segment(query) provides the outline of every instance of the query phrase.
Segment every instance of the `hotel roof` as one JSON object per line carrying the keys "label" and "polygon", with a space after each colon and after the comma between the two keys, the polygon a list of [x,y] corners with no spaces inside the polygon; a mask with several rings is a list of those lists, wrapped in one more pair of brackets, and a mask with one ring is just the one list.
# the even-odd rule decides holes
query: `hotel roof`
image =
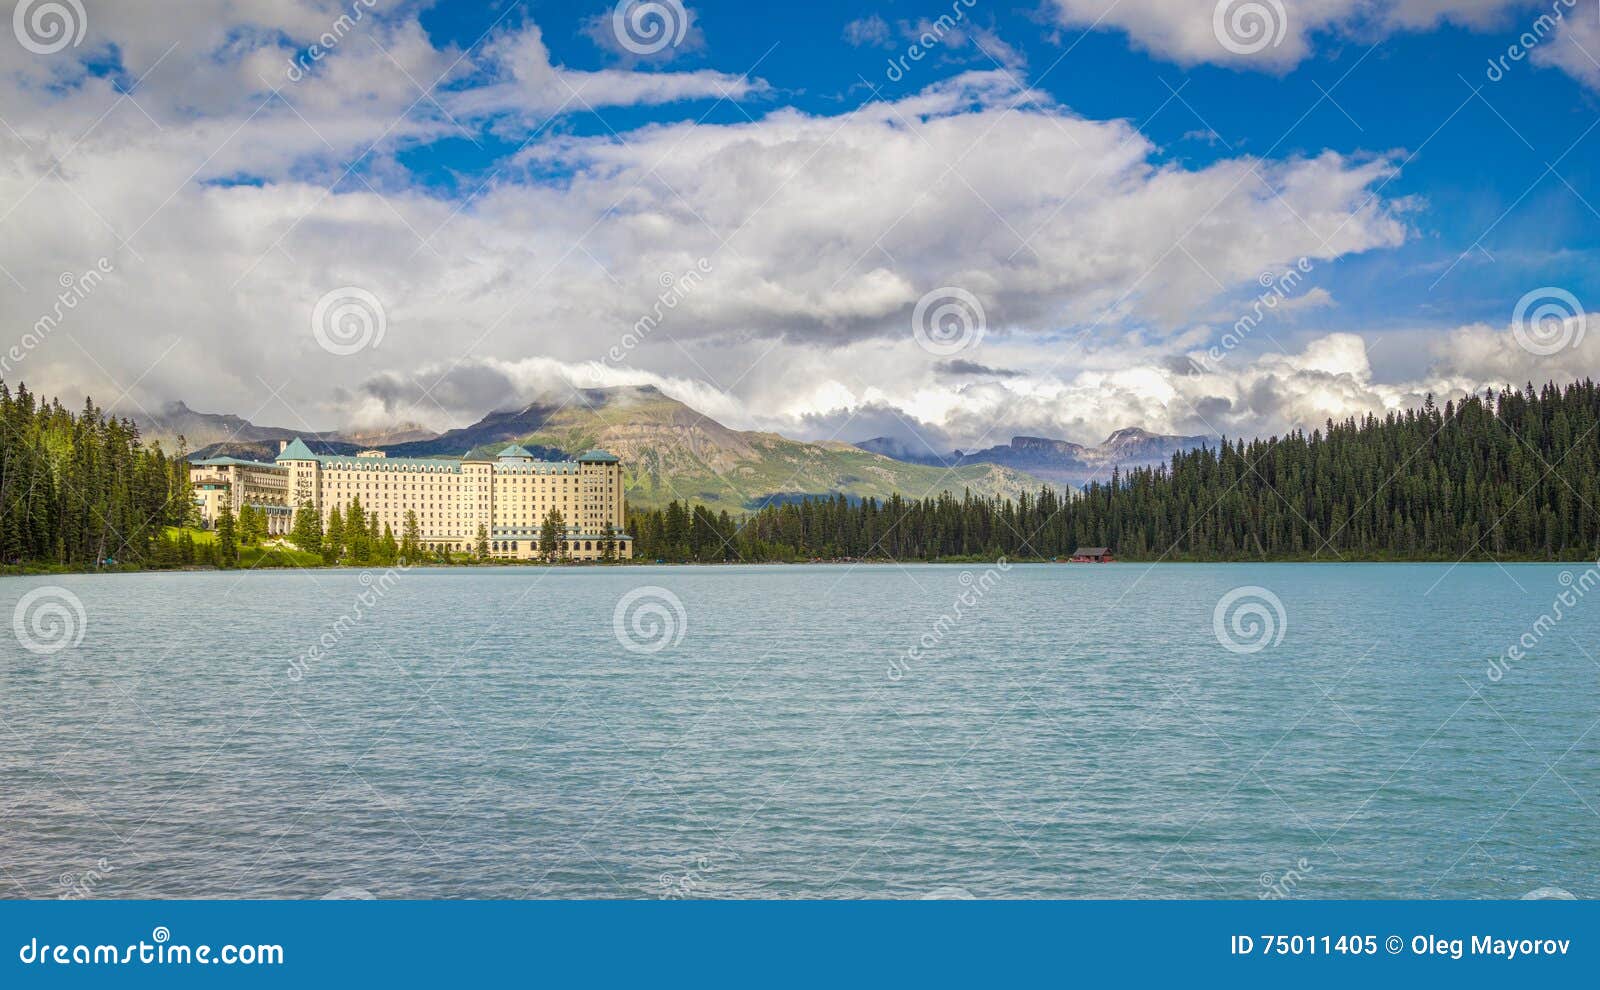
{"label": "hotel roof", "polygon": [[196,466],[237,466],[267,469],[275,469],[278,465],[271,463],[267,463],[237,458],[229,456],[218,456],[190,462]]}
{"label": "hotel roof", "polygon": [[[458,473],[467,459],[478,463],[492,463],[486,459],[377,457],[362,457],[351,455],[323,455],[312,452],[297,436],[277,456],[276,461],[313,461],[338,467],[370,468],[376,470],[410,468],[430,468]],[[619,463],[620,459],[606,451],[596,449],[588,451],[574,461],[545,461],[536,459],[532,453],[522,446],[513,444],[500,451],[496,458],[504,460],[527,459],[533,463],[525,466],[510,465],[511,470],[524,470],[536,473],[547,473],[560,469],[575,469],[579,462]]]}

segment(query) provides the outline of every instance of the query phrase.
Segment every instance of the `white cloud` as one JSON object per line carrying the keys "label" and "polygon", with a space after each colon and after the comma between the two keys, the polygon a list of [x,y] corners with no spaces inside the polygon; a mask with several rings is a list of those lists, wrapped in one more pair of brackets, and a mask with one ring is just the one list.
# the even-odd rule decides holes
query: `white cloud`
{"label": "white cloud", "polygon": [[[832,117],[780,107],[738,124],[659,123],[614,134],[543,132],[463,201],[419,185],[401,163],[409,148],[548,118],[578,89],[589,107],[653,104],[761,84],[714,72],[576,71],[553,63],[536,26],[504,31],[470,53],[434,44],[413,16],[361,22],[295,83],[286,71],[306,43],[326,32],[338,3],[260,3],[245,22],[221,2],[184,22],[179,48],[121,5],[96,9],[83,57],[121,53],[123,84],[149,71],[130,97],[68,56],[0,64],[0,192],[0,291],[13,339],[51,310],[60,275],[108,258],[115,271],[45,342],[4,374],[43,391],[153,407],[174,398],[271,422],[320,428],[398,419],[452,427],[557,384],[655,384],[730,425],[826,432],[859,411],[934,425],[940,439],[964,445],[1021,432],[1096,440],[1124,425],[1203,432],[1163,361],[1194,342],[1193,316],[1257,291],[1260,272],[1397,245],[1408,236],[1398,205],[1376,191],[1392,164],[1331,154],[1275,161],[1239,156],[1196,169],[1157,161],[1154,145],[1127,122],[1086,120],[999,71],[970,73]],[[1269,406],[1258,395],[1265,375],[1316,382],[1316,401],[1388,401],[1365,368],[1334,372],[1314,354],[1303,368],[1263,364],[1203,396],[1220,429],[1239,430],[1312,405]],[[969,372],[953,377],[911,341],[910,313],[926,291],[960,285],[982,300],[990,331]],[[318,298],[346,284],[368,289],[382,301],[388,326],[381,346],[341,359],[318,348],[309,325]],[[631,333],[641,339],[618,362],[605,356]],[[1307,309],[1327,301],[1314,285],[1297,300]]]}
{"label": "white cloud", "polygon": [[620,106],[656,105],[694,99],[740,99],[764,88],[764,84],[746,77],[707,70],[680,72],[647,72],[622,69],[579,71],[554,64],[537,25],[492,39],[474,59],[487,78],[470,80],[471,85],[452,90],[446,97],[448,109],[471,119],[512,113],[533,127],[544,122],[551,113],[569,113]]}
{"label": "white cloud", "polygon": [[886,45],[890,43],[891,31],[889,24],[879,15],[875,14],[847,22],[843,32],[843,38],[850,44],[857,47]]}
{"label": "white cloud", "polygon": [[[1107,346],[1088,349],[1057,369],[1037,363],[1045,352],[1009,346],[997,354],[986,344],[981,352],[989,362],[1028,369],[1021,377],[993,377],[953,390],[937,389],[917,370],[895,374],[894,367],[915,363],[906,353],[893,360],[880,346],[855,345],[814,367],[801,357],[796,370],[822,377],[796,398],[782,418],[766,425],[817,438],[837,436],[850,442],[886,435],[912,448],[974,449],[1008,442],[1013,435],[1036,435],[1095,444],[1123,427],[1138,426],[1168,434],[1250,437],[1318,427],[1327,420],[1385,414],[1418,407],[1430,393],[1439,404],[1502,386],[1582,379],[1600,362],[1600,335],[1567,334],[1576,343],[1547,358],[1526,350],[1510,330],[1478,324],[1427,336],[1431,364],[1421,377],[1386,381],[1373,367],[1366,342],[1357,334],[1333,333],[1309,338],[1296,350],[1241,351],[1209,363],[1203,373],[1157,346]],[[852,367],[856,374],[828,378],[827,368]],[[851,393],[847,402],[835,399],[839,388]]]}
{"label": "white cloud", "polygon": [[1311,55],[1319,36],[1339,36],[1371,41],[1399,31],[1424,31],[1446,23],[1481,30],[1506,25],[1512,12],[1528,9],[1548,0],[1234,0],[1179,2],[1168,0],[1053,0],[1060,23],[1069,27],[1124,31],[1136,46],[1186,66],[1206,62],[1278,72],[1292,68]]}
{"label": "white cloud", "polygon": [[[1533,42],[1532,61],[1537,65],[1560,68],[1592,89],[1600,90],[1600,6],[1585,0],[1572,0],[1577,6],[1562,17],[1552,37],[1546,34],[1545,23],[1530,23],[1527,37],[1518,44]],[[1561,0],[1552,7],[1559,12]]]}

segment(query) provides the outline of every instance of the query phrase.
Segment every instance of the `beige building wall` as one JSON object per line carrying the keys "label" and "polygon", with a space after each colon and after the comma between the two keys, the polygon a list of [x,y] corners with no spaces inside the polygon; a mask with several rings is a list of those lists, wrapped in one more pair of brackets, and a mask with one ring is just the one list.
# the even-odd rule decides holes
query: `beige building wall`
{"label": "beige building wall", "polygon": [[568,526],[563,541],[572,559],[599,559],[607,533],[617,539],[617,556],[631,558],[631,540],[623,530],[626,515],[621,464],[614,455],[592,450],[573,462],[539,461],[522,448],[510,447],[494,460],[465,460],[390,458],[377,451],[354,456],[315,455],[297,440],[278,457],[293,507],[310,506],[326,525],[334,506],[343,514],[356,497],[369,518],[376,514],[380,533],[387,524],[398,540],[404,536],[406,512],[415,512],[421,541],[427,549],[461,553],[474,551],[480,524],[487,529],[492,557],[527,561],[538,556],[539,533],[548,511],[560,510]]}
{"label": "beige building wall", "polygon": [[201,520],[208,528],[215,526],[224,503],[228,504],[235,517],[246,504],[266,512],[269,535],[284,535],[289,532],[292,516],[288,493],[288,475],[279,465],[220,456],[192,463],[190,467],[190,478]]}

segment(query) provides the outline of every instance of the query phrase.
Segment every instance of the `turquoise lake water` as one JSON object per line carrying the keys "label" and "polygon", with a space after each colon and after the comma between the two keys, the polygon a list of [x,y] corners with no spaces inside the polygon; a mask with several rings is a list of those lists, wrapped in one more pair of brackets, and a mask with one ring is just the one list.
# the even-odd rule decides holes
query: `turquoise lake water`
{"label": "turquoise lake water", "polygon": [[0,579],[0,603],[15,622],[0,634],[0,890],[9,897],[680,897],[1519,898],[1536,891],[1600,896],[1600,594],[1583,565],[1128,565],[673,567],[148,574]]}

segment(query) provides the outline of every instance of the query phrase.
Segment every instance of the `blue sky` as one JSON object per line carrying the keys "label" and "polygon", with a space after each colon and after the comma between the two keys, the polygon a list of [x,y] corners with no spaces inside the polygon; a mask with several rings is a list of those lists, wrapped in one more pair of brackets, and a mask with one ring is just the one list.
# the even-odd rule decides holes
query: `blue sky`
{"label": "blue sky", "polygon": [[[1533,279],[1564,285],[1583,298],[1599,293],[1600,197],[1595,168],[1600,142],[1597,95],[1562,70],[1514,60],[1491,82],[1489,68],[1525,30],[1539,4],[1495,30],[1476,31],[1450,26],[1365,40],[1335,38],[1289,72],[1208,65],[1183,66],[1136,49],[1124,32],[1061,27],[1038,4],[978,3],[965,11],[967,22],[993,33],[1027,62],[1008,70],[1084,117],[1133,121],[1158,147],[1157,160],[1202,165],[1243,153],[1280,158],[1335,150],[1350,155],[1400,155],[1407,163],[1384,193],[1419,199],[1414,240],[1397,250],[1337,261],[1318,275],[1340,301],[1338,326],[1410,328],[1420,323],[1501,320]],[[706,0],[690,5],[702,43],[677,50],[669,62],[640,64],[645,71],[702,68],[760,76],[773,92],[735,103],[707,99],[645,109],[611,109],[560,121],[560,128],[593,135],[691,115],[715,123],[734,123],[784,104],[827,116],[874,99],[901,97],[964,70],[997,68],[994,46],[936,44],[920,62],[905,58],[918,26],[959,4],[820,2],[770,17],[752,17],[750,3]],[[536,20],[553,55],[573,68],[600,69],[618,60],[594,42],[588,26],[612,5],[545,3],[446,4],[421,16],[435,39],[468,46],[493,24]],[[479,149],[459,140],[404,156],[419,181],[450,186],[493,167],[504,142]],[[847,42],[848,24],[880,17],[891,32],[880,44]],[[892,62],[910,65],[897,83],[887,76]]]}
{"label": "blue sky", "polygon": [[[52,313],[60,280],[104,260],[115,272],[12,376],[147,407],[171,400],[321,428],[407,419],[442,428],[573,385],[655,384],[731,424],[848,440],[889,432],[944,447],[1036,432],[1089,441],[1128,424],[1180,432],[1271,432],[1507,381],[1587,375],[1598,357],[1581,307],[1600,293],[1595,152],[1600,139],[1600,8],[1590,0],[1221,0],[1216,4],[1129,0],[823,2],[769,10],[721,0],[657,0],[676,42],[629,52],[610,3],[386,3],[381,0],[200,1],[181,24],[156,23],[123,5],[87,1],[78,44],[0,46],[0,100],[5,291],[19,314]],[[929,343],[914,321],[964,316],[951,294],[972,300],[981,332]],[[1222,16],[1265,17],[1271,43],[1229,47]],[[1554,311],[1558,348],[1527,346],[1516,318]],[[316,319],[354,320],[361,347],[328,346]],[[1306,272],[1262,313],[1263,288],[1300,259]]]}

